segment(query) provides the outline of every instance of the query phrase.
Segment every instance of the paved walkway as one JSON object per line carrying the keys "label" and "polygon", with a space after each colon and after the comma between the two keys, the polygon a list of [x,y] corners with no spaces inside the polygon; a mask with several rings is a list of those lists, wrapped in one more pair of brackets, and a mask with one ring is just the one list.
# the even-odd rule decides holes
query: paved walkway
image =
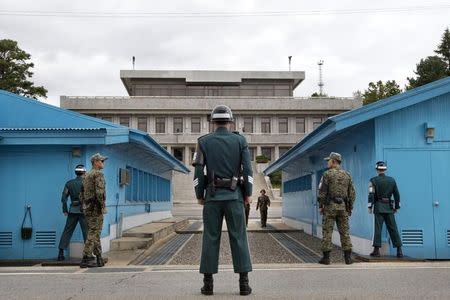
{"label": "paved walkway", "polygon": [[[247,298],[256,299],[424,299],[449,299],[450,287],[448,283],[450,271],[450,262],[425,262],[423,263],[362,263],[349,266],[343,265],[322,266],[315,264],[255,265],[249,276],[254,293]],[[203,298],[199,291],[202,279],[196,266],[144,266],[115,268],[107,267],[96,269],[84,270],[74,267],[60,268],[0,268],[0,299],[171,299],[198,299]],[[222,266],[215,277],[215,299],[244,299],[238,295],[238,276],[227,266]]]}

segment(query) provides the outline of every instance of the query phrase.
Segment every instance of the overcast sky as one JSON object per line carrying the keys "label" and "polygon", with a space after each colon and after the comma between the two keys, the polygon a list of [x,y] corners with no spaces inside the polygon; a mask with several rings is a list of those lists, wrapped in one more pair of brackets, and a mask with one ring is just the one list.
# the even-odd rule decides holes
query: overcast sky
{"label": "overcast sky", "polygon": [[[403,88],[408,76],[412,76],[416,63],[422,58],[432,55],[446,27],[450,26],[450,3],[443,1],[422,1],[412,0],[390,1],[336,1],[208,0],[150,1],[146,0],[106,1],[50,1],[0,0],[0,39],[7,38],[19,41],[20,47],[30,53],[35,64],[33,80],[49,89],[47,103],[59,105],[59,95],[84,96],[114,96],[127,95],[119,77],[119,70],[132,68],[131,57],[136,56],[136,69],[201,69],[224,70],[288,70],[288,56],[292,54],[292,70],[306,71],[306,80],[296,89],[295,96],[308,96],[317,90],[318,74],[317,62],[324,59],[324,92],[333,96],[352,96],[353,91],[365,89],[370,81],[395,79]],[[183,17],[174,17],[163,13],[188,13]],[[212,16],[217,13],[230,13],[232,17]],[[10,14],[33,11],[27,16]],[[281,12],[280,16],[270,16],[276,12]],[[107,13],[112,13],[112,17],[105,17]],[[62,16],[65,11],[70,16]],[[286,12],[296,12],[293,16]]]}

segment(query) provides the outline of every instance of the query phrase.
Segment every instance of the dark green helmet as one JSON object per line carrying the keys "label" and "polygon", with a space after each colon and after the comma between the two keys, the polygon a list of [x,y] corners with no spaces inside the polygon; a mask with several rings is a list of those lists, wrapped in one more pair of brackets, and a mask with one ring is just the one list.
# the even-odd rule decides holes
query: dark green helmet
{"label": "dark green helmet", "polygon": [[233,115],[231,110],[228,106],[224,105],[217,105],[213,110],[211,114],[211,121],[216,122],[231,122],[235,119],[233,119]]}

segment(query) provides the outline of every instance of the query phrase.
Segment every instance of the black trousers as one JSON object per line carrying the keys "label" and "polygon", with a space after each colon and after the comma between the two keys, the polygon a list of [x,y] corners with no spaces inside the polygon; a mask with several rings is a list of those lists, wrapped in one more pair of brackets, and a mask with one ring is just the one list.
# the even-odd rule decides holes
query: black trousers
{"label": "black trousers", "polygon": [[74,231],[78,223],[79,223],[82,231],[84,241],[86,241],[87,235],[87,225],[84,214],[82,213],[69,213],[67,217],[65,227],[61,237],[59,245],[59,249],[67,249]]}
{"label": "black trousers", "polygon": [[267,217],[268,209],[260,209],[261,222],[261,226],[266,227],[267,223]]}

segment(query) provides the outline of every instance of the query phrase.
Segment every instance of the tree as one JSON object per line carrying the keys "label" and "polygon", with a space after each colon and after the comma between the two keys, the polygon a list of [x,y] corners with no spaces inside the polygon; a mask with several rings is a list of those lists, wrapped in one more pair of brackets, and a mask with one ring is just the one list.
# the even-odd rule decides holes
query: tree
{"label": "tree", "polygon": [[7,39],[2,39],[0,42],[0,89],[6,90],[16,94],[33,98],[43,97],[46,98],[47,90],[42,86],[34,86],[33,82],[29,80],[33,75],[30,69],[34,67],[33,63],[29,62],[31,55],[18,47],[18,43],[15,41]]}
{"label": "tree", "polygon": [[437,80],[443,78],[447,76],[447,68],[448,70],[447,64],[443,59],[437,56],[430,56],[425,59],[421,59],[419,63],[416,66],[416,71],[413,72],[418,76],[416,78],[412,77],[407,78],[409,84],[406,87],[407,90],[412,89]]}
{"label": "tree", "polygon": [[321,98],[325,97],[329,97],[328,96],[327,94],[322,94],[315,92],[310,96],[314,98],[315,97],[323,97]]}
{"label": "tree", "polygon": [[370,81],[368,88],[362,95],[363,100],[363,104],[366,105],[377,101],[397,94],[402,92],[399,85],[397,84],[395,80],[389,81],[389,80],[384,83],[381,80],[375,83]]}
{"label": "tree", "polygon": [[447,66],[447,75],[449,75],[450,77],[450,33],[449,28],[447,28],[442,36],[441,42],[438,46],[437,50],[435,50],[435,53],[439,54],[444,61],[446,62]]}

